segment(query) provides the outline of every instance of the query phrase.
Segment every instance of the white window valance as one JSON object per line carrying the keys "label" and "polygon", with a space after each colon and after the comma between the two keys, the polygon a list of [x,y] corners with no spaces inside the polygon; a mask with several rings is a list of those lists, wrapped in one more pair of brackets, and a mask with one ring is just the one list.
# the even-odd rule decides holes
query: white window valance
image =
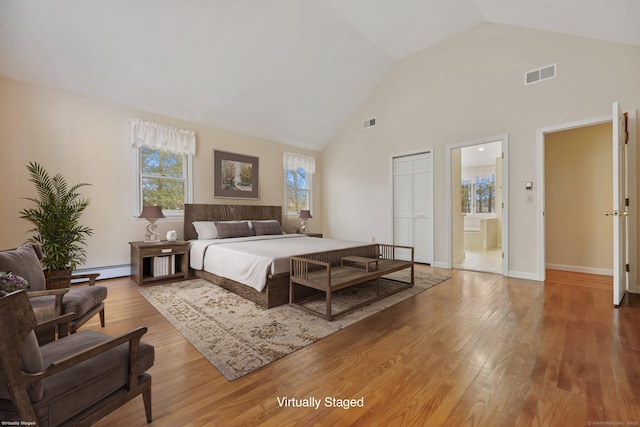
{"label": "white window valance", "polygon": [[137,119],[131,119],[131,144],[136,147],[147,146],[156,149],[161,149],[177,153],[191,155],[195,155],[196,147],[196,141],[194,131],[175,128],[152,122],[144,121]]}
{"label": "white window valance", "polygon": [[315,158],[311,156],[288,152],[283,153],[283,165],[285,170],[296,170],[300,168],[304,169],[307,173],[315,174]]}

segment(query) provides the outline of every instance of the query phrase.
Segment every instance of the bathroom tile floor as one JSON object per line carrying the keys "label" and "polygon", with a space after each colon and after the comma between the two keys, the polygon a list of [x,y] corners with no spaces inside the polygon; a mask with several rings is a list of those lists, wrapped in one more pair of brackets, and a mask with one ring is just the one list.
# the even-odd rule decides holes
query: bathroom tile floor
{"label": "bathroom tile floor", "polygon": [[499,247],[486,251],[479,251],[465,250],[465,257],[462,262],[454,264],[454,268],[459,269],[479,271],[498,274],[502,274],[502,260],[501,255],[503,250]]}

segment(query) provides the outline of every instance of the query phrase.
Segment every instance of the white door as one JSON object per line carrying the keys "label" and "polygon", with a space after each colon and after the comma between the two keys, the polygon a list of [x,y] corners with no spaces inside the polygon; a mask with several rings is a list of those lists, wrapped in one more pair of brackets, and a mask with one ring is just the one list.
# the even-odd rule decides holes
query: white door
{"label": "white door", "polygon": [[[394,180],[394,215],[393,222],[394,244],[414,247],[414,261],[429,264],[433,263],[433,161],[431,152],[393,158]],[[409,259],[409,251],[399,251],[400,256],[405,259]]]}
{"label": "white door", "polygon": [[627,276],[625,267],[626,263],[626,229],[627,213],[625,200],[626,196],[625,166],[625,162],[626,119],[618,103],[616,101],[613,105],[613,118],[612,122],[613,132],[613,211],[611,212],[613,220],[613,233],[614,237],[613,250],[613,268],[614,272],[613,285],[613,300],[614,306],[618,306],[626,294],[627,288]]}

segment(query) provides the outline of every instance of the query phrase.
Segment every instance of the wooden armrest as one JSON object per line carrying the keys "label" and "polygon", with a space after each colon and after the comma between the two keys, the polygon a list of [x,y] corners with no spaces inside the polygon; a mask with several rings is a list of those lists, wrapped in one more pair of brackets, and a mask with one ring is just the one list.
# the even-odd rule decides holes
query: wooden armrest
{"label": "wooden armrest", "polygon": [[30,297],[42,296],[55,295],[63,295],[69,291],[69,289],[67,288],[63,288],[59,289],[39,290],[31,291],[27,291],[27,295]]}
{"label": "wooden armrest", "polygon": [[71,277],[72,281],[74,281],[80,279],[87,279],[89,282],[89,286],[91,286],[95,285],[95,280],[96,282],[97,277],[99,277],[99,273],[90,273],[88,274],[82,274],[72,275]]}
{"label": "wooden armrest", "polygon": [[141,338],[147,331],[147,327],[138,327],[126,333],[102,343],[96,345],[63,359],[53,362],[43,371],[37,373],[29,374],[23,371],[28,383],[36,382],[83,362],[114,348],[124,343],[129,343],[129,351],[130,381],[137,378],[139,374],[138,369],[138,361],[139,345]]}
{"label": "wooden armrest", "polygon": [[69,288],[62,288],[58,289],[54,289],[31,291],[27,292],[28,297],[48,296],[55,295],[54,309],[54,313],[56,316],[60,316],[62,312],[62,301],[63,297],[69,290]]}
{"label": "wooden armrest", "polygon": [[58,326],[58,338],[64,337],[68,335],[68,327],[69,323],[74,319],[75,313],[71,312],[64,315],[55,317],[49,320],[39,323],[34,327],[34,331],[38,332],[47,330],[54,327]]}
{"label": "wooden armrest", "polygon": [[99,278],[99,273],[92,273],[88,274],[67,275],[63,276],[51,276],[46,278],[46,283],[54,283],[60,281],[72,281],[81,280],[88,281],[89,286],[95,285],[95,282],[98,276]]}

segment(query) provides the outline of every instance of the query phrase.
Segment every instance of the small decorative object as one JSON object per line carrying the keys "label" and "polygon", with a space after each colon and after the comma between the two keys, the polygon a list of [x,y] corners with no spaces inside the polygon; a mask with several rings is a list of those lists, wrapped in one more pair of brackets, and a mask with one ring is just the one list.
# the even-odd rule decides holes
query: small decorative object
{"label": "small decorative object", "polygon": [[299,213],[298,218],[302,219],[301,220],[300,233],[306,233],[307,231],[307,221],[308,219],[313,218],[309,210],[300,210]]}
{"label": "small decorative object", "polygon": [[168,241],[173,242],[177,240],[177,232],[174,230],[169,230],[166,235],[167,242]]}
{"label": "small decorative object", "polygon": [[20,290],[25,290],[31,287],[27,280],[22,277],[11,272],[0,272],[0,291],[3,291],[9,293]]}
{"label": "small decorative object", "polygon": [[147,242],[160,242],[160,237],[158,232],[157,234],[157,225],[154,223],[161,218],[165,218],[161,206],[143,206],[143,209],[139,217],[140,218],[146,219],[149,223],[146,228],[146,231],[144,241]]}
{"label": "small decorative object", "polygon": [[223,198],[232,198],[259,199],[259,189],[258,185],[259,169],[259,159],[256,157],[214,150],[214,197]]}

